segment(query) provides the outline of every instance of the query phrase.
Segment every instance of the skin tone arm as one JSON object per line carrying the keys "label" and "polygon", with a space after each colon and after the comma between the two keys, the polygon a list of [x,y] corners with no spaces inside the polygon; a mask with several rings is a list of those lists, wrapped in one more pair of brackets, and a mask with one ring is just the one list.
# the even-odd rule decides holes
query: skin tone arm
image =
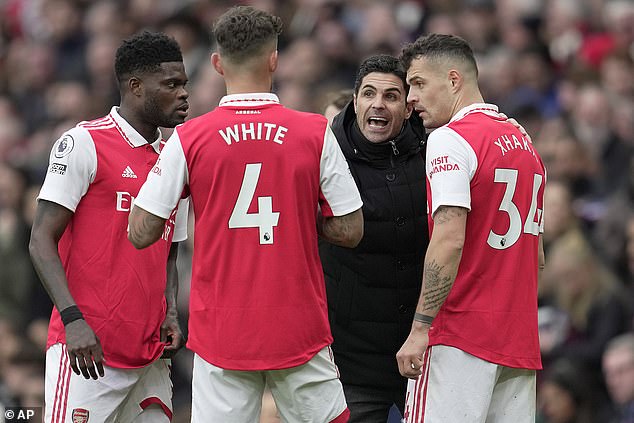
{"label": "skin tone arm", "polygon": [[320,213],[318,214],[317,225],[318,232],[320,236],[329,242],[338,246],[350,248],[357,247],[363,236],[363,217],[362,210],[359,209],[351,213],[342,216],[330,217],[325,217]]}
{"label": "skin tone arm", "polygon": [[163,233],[166,219],[157,216],[137,206],[134,205],[129,215],[129,229],[128,238],[137,249],[142,249],[147,247],[157,241]]}
{"label": "skin tone arm", "polygon": [[[354,248],[360,241],[363,235],[363,218],[361,208],[351,213],[341,216],[325,218],[319,213],[318,222],[318,232],[323,238],[336,245],[350,248]],[[163,231],[165,219],[148,212],[138,206],[134,206],[130,212],[129,221],[129,229],[128,238],[136,248],[140,249],[145,248],[159,239]]]}
{"label": "skin tone arm", "polygon": [[[59,312],[76,304],[68,288],[68,283],[58,251],[58,243],[73,214],[73,212],[58,204],[40,199],[37,206],[29,247],[31,258],[39,277]],[[99,376],[104,376],[103,359],[103,353],[99,339],[84,319],[78,319],[65,326],[67,354],[70,360],[70,366],[77,375],[81,374],[87,379],[91,377],[96,380]]]}
{"label": "skin tone arm", "polygon": [[[446,299],[454,283],[463,251],[468,210],[461,207],[440,206],[434,215],[434,228],[424,262],[423,275],[423,286],[416,310],[417,312],[434,318]],[[429,341],[428,332],[431,325],[414,320],[408,337],[396,356],[400,372],[404,377],[415,378],[421,374],[422,360]]]}
{"label": "skin tone arm", "polygon": [[184,338],[178,320],[177,308],[178,280],[178,275],[176,263],[179,243],[175,242],[171,244],[167,264],[167,281],[165,293],[166,301],[167,305],[166,316],[161,326],[160,339],[166,344],[162,358],[172,358],[175,354],[184,344]]}

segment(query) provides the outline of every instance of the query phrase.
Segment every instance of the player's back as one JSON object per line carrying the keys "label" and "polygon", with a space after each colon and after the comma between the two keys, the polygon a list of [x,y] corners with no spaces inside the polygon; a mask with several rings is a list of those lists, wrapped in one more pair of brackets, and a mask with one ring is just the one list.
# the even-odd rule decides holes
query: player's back
{"label": "player's back", "polygon": [[492,111],[479,112],[475,111],[451,122],[447,128],[460,136],[473,149],[475,165],[470,184],[470,210],[468,214],[464,246],[457,278],[443,309],[442,317],[434,323],[439,331],[432,335],[435,343],[455,344],[462,349],[487,360],[514,367],[538,368],[540,364],[537,334],[537,300],[538,238],[542,224],[543,196],[545,177],[542,161],[530,142],[511,124]]}
{"label": "player's back", "polygon": [[[203,324],[213,314],[212,339],[190,338],[190,345],[208,361],[226,368],[237,368],[243,364],[235,360],[234,353],[239,345],[243,355],[254,359],[248,366],[256,368],[283,367],[300,364],[330,342],[326,313],[323,280],[317,249],[316,215],[320,197],[320,166],[327,122],[322,116],[287,109],[274,101],[256,105],[248,104],[222,105],[213,111],[178,127],[177,131],[187,162],[189,178],[188,184],[195,215],[195,239],[190,318],[195,326]],[[265,335],[274,351],[257,351],[262,347],[252,340]],[[232,343],[227,343],[223,334],[231,333]]]}

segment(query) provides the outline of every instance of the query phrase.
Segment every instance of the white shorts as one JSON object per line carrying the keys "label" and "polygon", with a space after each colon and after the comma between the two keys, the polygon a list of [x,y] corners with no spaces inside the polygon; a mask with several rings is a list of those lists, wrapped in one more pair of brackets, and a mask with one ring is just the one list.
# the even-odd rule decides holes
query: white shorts
{"label": "white shorts", "polygon": [[418,379],[409,379],[406,399],[405,422],[410,423],[435,422],[452,423],[534,423],[536,403],[536,372],[532,370],[511,368],[491,363],[452,347],[440,345],[427,348],[423,361],[422,374]]}
{"label": "white shorts", "polygon": [[215,422],[232,423],[259,422],[264,389],[268,385],[277,406],[278,412],[283,422],[304,423],[344,423],[348,421],[349,413],[337,369],[334,363],[330,347],[325,347],[309,361],[302,365],[288,369],[261,371],[245,371],[225,370],[208,363],[195,353],[194,360],[192,387],[192,423]]}
{"label": "white shorts", "polygon": [[111,423],[168,422],[172,419],[172,385],[170,377],[170,360],[158,360],[148,366],[137,369],[121,369],[104,366],[104,376],[97,379],[86,379],[81,375],[74,374],[70,366],[65,344],[55,344],[48,349],[46,355],[45,398],[45,423],[63,423],[90,422]]}

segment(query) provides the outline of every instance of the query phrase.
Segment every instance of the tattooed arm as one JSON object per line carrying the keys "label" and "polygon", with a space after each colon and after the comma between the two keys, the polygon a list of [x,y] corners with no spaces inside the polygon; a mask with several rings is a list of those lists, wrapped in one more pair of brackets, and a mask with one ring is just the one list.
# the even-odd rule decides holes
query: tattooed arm
{"label": "tattooed arm", "polygon": [[163,233],[166,219],[157,216],[137,206],[133,206],[129,216],[129,227],[128,238],[137,249],[142,249],[147,247],[157,241]]}
{"label": "tattooed arm", "polygon": [[434,228],[424,262],[422,289],[415,313],[427,316],[418,321],[416,316],[409,336],[397,354],[399,369],[402,375],[410,378],[414,378],[421,374],[422,359],[428,343],[428,332],[431,324],[420,320],[434,318],[447,298],[455,280],[464,245],[466,222],[468,210],[461,207],[440,206],[434,215]]}
{"label": "tattooed arm", "polygon": [[326,218],[319,212],[317,226],[319,235],[327,241],[339,246],[350,248],[356,247],[359,243],[363,236],[363,219],[362,210],[359,209],[351,213],[341,216],[330,217]]}

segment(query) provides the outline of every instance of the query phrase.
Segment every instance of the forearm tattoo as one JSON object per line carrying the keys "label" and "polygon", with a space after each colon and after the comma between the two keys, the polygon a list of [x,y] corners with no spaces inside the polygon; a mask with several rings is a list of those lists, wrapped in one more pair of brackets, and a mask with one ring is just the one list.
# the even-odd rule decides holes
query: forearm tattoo
{"label": "forearm tattoo", "polygon": [[346,246],[347,241],[357,233],[359,216],[357,212],[352,213],[347,215],[325,219],[320,214],[321,224],[318,226],[319,234],[328,241],[336,245]]}
{"label": "forearm tattoo", "polygon": [[424,283],[423,294],[424,304],[423,313],[432,311],[435,313],[442,305],[450,292],[453,282],[453,278],[450,276],[443,273],[445,266],[438,265],[434,260],[430,263],[426,263],[424,270]]}
{"label": "forearm tattoo", "polygon": [[467,213],[467,209],[460,207],[456,207],[440,206],[434,214],[433,217],[434,223],[435,225],[447,223],[454,218],[463,216]]}
{"label": "forearm tattoo", "polygon": [[133,242],[143,245],[148,245],[159,239],[163,232],[165,225],[165,219],[156,216],[148,213],[143,213],[138,221],[138,225],[132,225],[130,228],[130,236]]}

